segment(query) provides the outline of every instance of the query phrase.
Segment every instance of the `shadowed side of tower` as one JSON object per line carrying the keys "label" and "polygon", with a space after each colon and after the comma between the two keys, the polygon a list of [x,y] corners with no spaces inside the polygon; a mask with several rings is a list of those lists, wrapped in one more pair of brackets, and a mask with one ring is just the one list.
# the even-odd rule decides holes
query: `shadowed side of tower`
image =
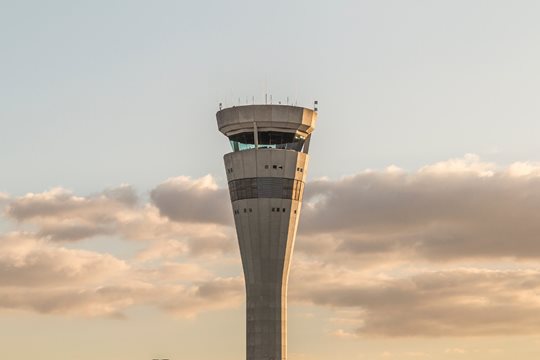
{"label": "shadowed side of tower", "polygon": [[244,272],[246,291],[247,360],[286,360],[287,354],[287,287],[290,264],[299,218],[308,161],[309,142],[316,120],[316,112],[308,108],[280,105],[251,105],[223,109],[217,113],[218,129],[229,138],[234,151],[224,156],[227,177]]}

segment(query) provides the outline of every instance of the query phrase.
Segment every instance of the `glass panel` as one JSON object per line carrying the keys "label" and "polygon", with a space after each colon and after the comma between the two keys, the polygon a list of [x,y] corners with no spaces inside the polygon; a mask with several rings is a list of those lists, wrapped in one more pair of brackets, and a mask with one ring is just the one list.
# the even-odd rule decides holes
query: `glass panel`
{"label": "glass panel", "polygon": [[305,138],[299,135],[293,133],[281,132],[259,132],[259,143],[260,147],[265,148],[288,149],[290,150],[301,151],[305,142]]}
{"label": "glass panel", "polygon": [[245,150],[254,149],[256,145],[252,144],[247,144],[231,140],[230,142],[232,147],[233,151],[241,151]]}
{"label": "glass panel", "polygon": [[259,144],[264,145],[281,145],[294,142],[295,133],[267,131],[269,132],[259,132]]}
{"label": "glass panel", "polygon": [[246,132],[244,133],[236,134],[229,137],[229,138],[233,151],[240,151],[245,150],[254,149],[255,147],[253,132]]}
{"label": "glass panel", "polygon": [[[283,149],[294,150],[300,152],[303,148],[305,140],[303,136],[294,133],[284,132],[266,131],[268,132],[258,132],[258,138],[259,148],[263,149],[267,148],[274,149]],[[253,132],[246,132],[244,133],[236,134],[229,137],[229,138],[233,151],[239,151],[253,149],[255,148],[255,144]]]}

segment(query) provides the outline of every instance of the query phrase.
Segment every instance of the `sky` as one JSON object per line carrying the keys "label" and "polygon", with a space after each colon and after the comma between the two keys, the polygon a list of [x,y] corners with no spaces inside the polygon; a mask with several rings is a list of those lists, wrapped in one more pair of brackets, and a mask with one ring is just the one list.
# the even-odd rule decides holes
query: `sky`
{"label": "sky", "polygon": [[310,148],[310,168],[289,285],[289,360],[356,359],[495,360],[513,358],[532,360],[540,355],[540,246],[538,241],[540,208],[540,101],[540,2],[523,0],[427,1],[171,1],[0,1],[0,359],[142,360],[160,358],[196,360],[243,358],[245,353],[244,294],[242,273],[222,158],[230,149],[227,139],[217,130],[215,115],[220,102],[227,106],[264,101],[265,92],[274,100],[308,107],[319,101],[319,117]]}

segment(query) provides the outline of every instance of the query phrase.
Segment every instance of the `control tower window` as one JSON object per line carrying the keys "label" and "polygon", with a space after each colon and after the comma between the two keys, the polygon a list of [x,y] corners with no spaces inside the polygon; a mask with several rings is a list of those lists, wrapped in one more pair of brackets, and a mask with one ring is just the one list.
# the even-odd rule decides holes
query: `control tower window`
{"label": "control tower window", "polygon": [[[277,149],[287,149],[301,152],[305,141],[305,137],[294,133],[270,131],[258,132],[258,143],[260,149],[270,148]],[[246,132],[244,133],[236,134],[229,137],[233,151],[239,151],[246,150],[255,148],[255,144],[254,137],[252,132]]]}
{"label": "control tower window", "polygon": [[238,151],[253,149],[255,148],[254,136],[253,132],[245,132],[247,133],[242,133],[230,136],[229,139],[232,147],[235,152]]}

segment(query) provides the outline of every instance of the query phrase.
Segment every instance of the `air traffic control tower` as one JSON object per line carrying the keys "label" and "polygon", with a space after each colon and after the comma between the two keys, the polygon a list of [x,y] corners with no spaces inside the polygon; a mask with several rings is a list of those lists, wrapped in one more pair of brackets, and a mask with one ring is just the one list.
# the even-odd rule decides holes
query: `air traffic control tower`
{"label": "air traffic control tower", "polygon": [[233,151],[224,156],[227,177],[244,272],[246,291],[247,360],[287,360],[287,288],[290,265],[299,219],[308,162],[308,153],[311,135],[317,116],[317,110],[287,105],[247,105],[222,109],[216,113],[219,130],[229,138]]}

